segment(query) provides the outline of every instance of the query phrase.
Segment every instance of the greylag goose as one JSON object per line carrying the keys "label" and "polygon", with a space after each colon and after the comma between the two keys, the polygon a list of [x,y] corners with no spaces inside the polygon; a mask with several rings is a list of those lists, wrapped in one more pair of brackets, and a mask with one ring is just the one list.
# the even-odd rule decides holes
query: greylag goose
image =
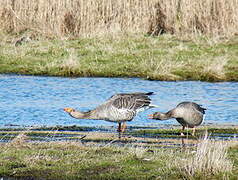
{"label": "greylag goose", "polygon": [[150,119],[165,120],[172,118],[175,118],[182,126],[182,131],[181,135],[183,135],[183,130],[184,132],[185,127],[193,128],[193,132],[192,135],[196,134],[195,133],[195,126],[197,126],[201,124],[203,122],[204,118],[205,111],[206,109],[201,107],[201,106],[193,102],[181,102],[175,108],[171,110],[166,113],[157,112],[148,116],[150,116]]}
{"label": "greylag goose", "polygon": [[[119,139],[121,136],[121,132],[125,132],[126,127],[125,121],[131,121],[136,115],[139,112],[149,108],[156,107],[155,105],[151,105],[151,99],[148,97],[153,94],[153,92],[150,92],[146,93],[134,93],[116,94],[114,95],[110,98],[104,103],[95,108],[95,109],[85,112],[78,111],[72,108],[64,108],[64,111],[74,118],[81,119],[106,120],[104,121],[116,122],[120,125],[118,125]],[[123,123],[123,125],[120,124]]]}

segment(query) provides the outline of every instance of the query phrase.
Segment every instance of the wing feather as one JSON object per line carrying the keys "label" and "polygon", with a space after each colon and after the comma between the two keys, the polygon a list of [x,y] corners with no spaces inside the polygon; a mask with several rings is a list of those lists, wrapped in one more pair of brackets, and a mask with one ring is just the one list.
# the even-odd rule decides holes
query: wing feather
{"label": "wing feather", "polygon": [[105,102],[106,104],[114,106],[116,108],[120,109],[137,110],[137,109],[146,107],[150,105],[151,101],[152,100],[148,97],[154,93],[150,92],[148,93],[133,93],[121,94],[117,94],[113,96]]}
{"label": "wing feather", "polygon": [[182,102],[178,104],[177,107],[191,107],[195,110],[201,112],[199,113],[205,114],[205,112],[206,108],[204,108],[197,104],[193,102]]}

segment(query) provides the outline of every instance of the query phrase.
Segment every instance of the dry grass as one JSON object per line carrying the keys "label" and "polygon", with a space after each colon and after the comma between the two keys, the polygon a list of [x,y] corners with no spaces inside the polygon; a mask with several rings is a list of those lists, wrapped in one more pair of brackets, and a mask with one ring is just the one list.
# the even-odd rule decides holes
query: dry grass
{"label": "dry grass", "polygon": [[[135,179],[177,179],[181,178],[186,179],[200,179],[205,177],[208,179],[215,179],[220,176],[224,179],[235,178],[234,164],[227,153],[228,149],[231,145],[237,148],[237,141],[213,141],[206,136],[199,143],[196,148],[190,148],[162,149],[151,146],[144,147],[137,144],[134,146],[130,142],[124,146],[115,146],[115,144],[106,146],[101,146],[90,144],[86,144],[78,142],[46,142],[39,143],[27,142],[25,134],[29,131],[23,131],[20,135],[5,145],[1,144],[0,153],[1,153],[0,162],[0,176],[9,177],[37,179],[41,178],[46,179]],[[100,135],[92,132],[90,138],[94,138],[98,139]],[[111,134],[104,134],[102,135],[111,138]],[[238,151],[234,151],[233,157]]]}
{"label": "dry grass", "polygon": [[0,24],[1,30],[8,32],[21,32],[27,30],[34,31],[33,36],[38,33],[50,37],[55,36],[59,37],[76,36],[87,36],[108,35],[108,33],[117,34],[123,32],[134,32],[147,33],[155,35],[162,33],[170,33],[179,35],[192,34],[203,34],[217,36],[232,36],[237,34],[238,24],[238,5],[237,0],[202,0],[198,1],[188,0],[135,0],[72,0],[55,0],[49,1],[43,0],[39,1],[25,0],[5,0],[0,2]]}
{"label": "dry grass", "polygon": [[[214,81],[237,81],[238,76],[237,71],[237,38],[230,39],[229,41],[219,41],[215,39],[206,39],[200,38],[188,41],[182,40],[170,35],[162,35],[158,37],[146,37],[142,35],[130,34],[118,37],[116,36],[88,38],[80,38],[73,40],[33,40],[29,42],[24,42],[20,45],[15,47],[11,37],[8,41],[5,38],[0,47],[1,54],[0,61],[0,73],[15,73],[37,75],[69,76],[98,77],[137,77],[156,80],[191,80]],[[5,36],[0,34],[0,38]]]}
{"label": "dry grass", "polygon": [[67,58],[59,59],[55,61],[50,61],[45,64],[46,65],[39,64],[39,66],[35,68],[42,71],[42,72],[47,71],[52,69],[56,69],[60,71],[63,70],[64,70],[66,74],[70,76],[72,74],[79,73],[81,68],[80,59],[78,59],[76,54],[75,54],[74,50],[68,49],[66,49],[67,53],[69,54]]}
{"label": "dry grass", "polygon": [[210,60],[206,61],[203,71],[204,74],[210,74],[218,79],[224,79],[225,75],[225,68],[227,64],[228,60],[229,59],[225,56],[219,56],[221,57],[214,58]]}
{"label": "dry grass", "polygon": [[228,156],[227,152],[230,146],[234,145],[233,141],[228,142],[222,141],[218,141],[212,140],[208,138],[207,134],[205,134],[205,136],[203,140],[197,145],[195,152],[187,151],[186,153],[187,159],[181,159],[183,160],[178,163],[185,177],[189,179],[194,176],[197,175],[207,176],[216,175],[227,173],[231,173],[233,169],[233,162],[232,160],[228,158]]}

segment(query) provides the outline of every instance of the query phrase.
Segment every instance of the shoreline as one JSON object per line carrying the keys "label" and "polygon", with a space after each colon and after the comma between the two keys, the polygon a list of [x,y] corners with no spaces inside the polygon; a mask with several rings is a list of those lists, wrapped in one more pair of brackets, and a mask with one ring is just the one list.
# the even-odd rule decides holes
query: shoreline
{"label": "shoreline", "polygon": [[[117,133],[116,128],[112,128],[112,126],[96,126],[92,127],[84,126],[53,126],[49,127],[21,127],[13,128],[15,127],[5,128],[0,128],[0,136],[1,141],[10,140],[10,141],[19,135],[23,134],[33,141],[37,140],[44,141],[60,140],[64,141],[71,140],[80,140],[81,136],[89,136],[93,134],[94,138],[88,138],[93,141],[101,137],[103,137],[102,142],[105,140],[111,140],[117,137]],[[163,125],[163,127],[156,127],[128,126],[124,136],[136,139],[137,138],[154,138],[158,137],[158,139],[168,138],[172,140],[183,138],[179,135],[181,132],[181,125]],[[210,125],[202,125],[196,128],[196,136],[191,136],[192,128],[187,128],[185,133],[189,135],[185,136],[190,139],[198,138],[203,136],[207,133],[212,137],[216,139],[222,139],[233,138],[234,140],[238,140],[238,125],[219,125],[214,126]],[[104,137],[106,133],[106,138]]]}
{"label": "shoreline", "polygon": [[58,75],[36,74],[31,74],[13,73],[0,73],[0,77],[1,75],[12,76],[30,76],[35,77],[33,76],[43,77],[47,77],[64,78],[114,78],[131,79],[138,79],[152,81],[158,81],[175,82],[184,82],[189,81],[193,82],[197,81],[211,83],[224,83],[228,82],[232,83],[234,82],[238,82],[238,80],[233,80],[229,81],[225,80],[217,80],[211,81],[195,80],[191,79],[183,80],[170,80],[152,79],[148,79],[144,77],[140,77],[126,76],[117,76],[113,77],[109,76],[62,76]]}

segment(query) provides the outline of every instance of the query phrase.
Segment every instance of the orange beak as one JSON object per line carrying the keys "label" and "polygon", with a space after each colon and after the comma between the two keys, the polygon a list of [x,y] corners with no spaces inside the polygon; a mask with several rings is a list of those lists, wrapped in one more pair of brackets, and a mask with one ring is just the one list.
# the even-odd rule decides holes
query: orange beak
{"label": "orange beak", "polygon": [[69,113],[73,111],[73,108],[65,108],[63,109],[64,111]]}
{"label": "orange beak", "polygon": [[153,119],[153,114],[149,114],[148,117],[148,119]]}

